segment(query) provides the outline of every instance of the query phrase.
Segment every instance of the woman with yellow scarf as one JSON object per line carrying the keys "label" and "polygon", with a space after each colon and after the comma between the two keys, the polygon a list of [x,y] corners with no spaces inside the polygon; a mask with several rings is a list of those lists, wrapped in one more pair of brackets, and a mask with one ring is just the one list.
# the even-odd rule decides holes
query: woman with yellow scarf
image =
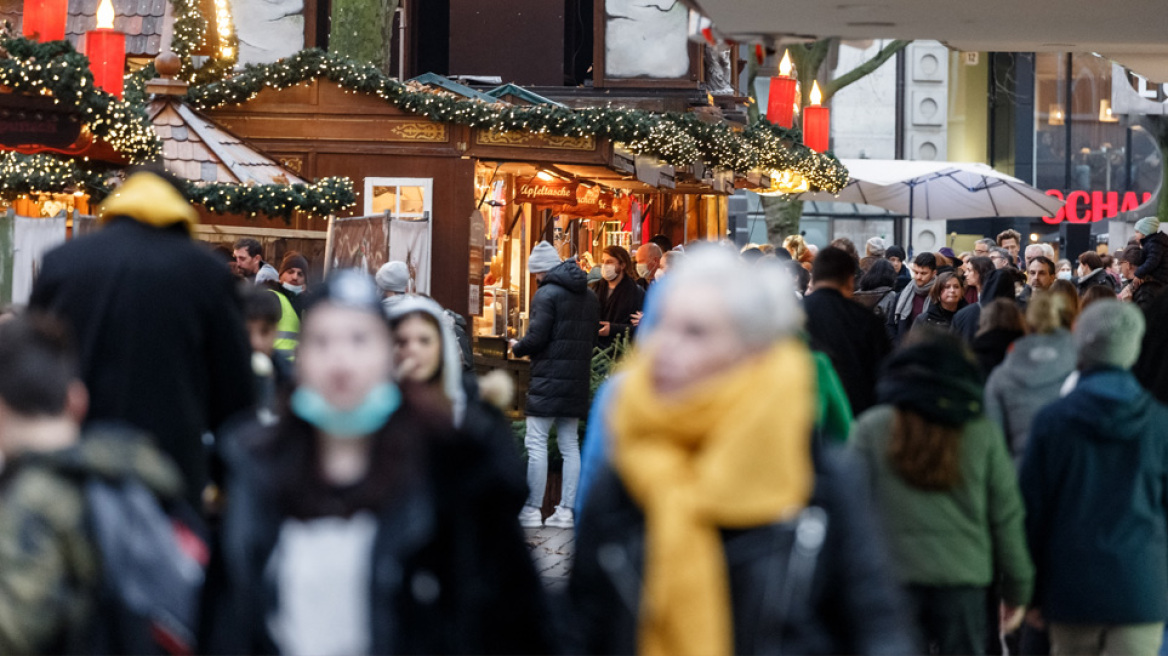
{"label": "woman with yellow scarf", "polygon": [[854,474],[832,455],[812,453],[812,426],[815,419],[815,368],[807,347],[799,337],[803,315],[786,281],[777,276],[763,276],[730,252],[712,247],[689,256],[661,285],[658,312],[619,375],[612,409],[602,420],[612,438],[610,460],[597,475],[588,505],[579,519],[576,562],[569,589],[576,613],[577,649],[589,653],[698,654],[767,653],[905,653],[913,650],[870,512],[855,487]]}

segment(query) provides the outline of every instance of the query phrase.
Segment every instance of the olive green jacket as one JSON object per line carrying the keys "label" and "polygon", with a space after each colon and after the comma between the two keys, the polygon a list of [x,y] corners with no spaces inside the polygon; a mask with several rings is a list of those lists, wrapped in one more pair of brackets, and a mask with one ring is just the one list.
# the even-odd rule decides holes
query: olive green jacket
{"label": "olive green jacket", "polygon": [[1033,592],[1035,571],[1025,542],[1024,511],[1014,467],[999,426],[982,416],[968,423],[960,437],[961,481],[954,489],[942,492],[921,490],[906,483],[893,468],[888,453],[893,406],[883,405],[872,408],[859,417],[853,427],[851,445],[866,467],[876,507],[880,510],[897,574],[902,583],[930,586],[989,586],[996,570],[1001,574],[1004,601],[1017,607],[1028,603]]}

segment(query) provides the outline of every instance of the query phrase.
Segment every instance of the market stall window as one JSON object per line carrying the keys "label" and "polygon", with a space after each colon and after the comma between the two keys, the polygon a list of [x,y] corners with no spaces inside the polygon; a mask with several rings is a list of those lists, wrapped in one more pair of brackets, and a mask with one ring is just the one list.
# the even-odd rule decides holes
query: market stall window
{"label": "market stall window", "polygon": [[365,179],[364,191],[365,215],[387,214],[388,260],[405,261],[409,266],[415,293],[429,295],[431,290],[431,263],[433,178],[390,178],[370,177]]}

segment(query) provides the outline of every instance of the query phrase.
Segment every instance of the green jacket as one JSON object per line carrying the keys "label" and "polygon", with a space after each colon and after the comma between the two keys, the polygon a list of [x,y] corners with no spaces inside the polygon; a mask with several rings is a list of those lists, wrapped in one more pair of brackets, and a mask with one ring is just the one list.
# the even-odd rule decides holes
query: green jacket
{"label": "green jacket", "polygon": [[61,451],[24,453],[6,464],[0,483],[0,654],[77,653],[88,647],[86,640],[97,611],[94,604],[100,578],[100,557],[87,534],[84,483],[91,476],[114,480],[135,477],[161,497],[177,499],[181,496],[181,479],[177,469],[141,435],[112,431],[89,432],[78,445]]}
{"label": "green jacket", "polygon": [[1026,544],[1024,529],[1024,509],[1013,467],[1001,429],[983,416],[968,423],[961,437],[961,484],[943,493],[922,490],[908,485],[893,468],[887,455],[893,414],[892,406],[880,405],[859,416],[853,428],[851,444],[866,466],[876,505],[880,510],[898,578],[904,583],[939,587],[952,586],[989,586],[996,570],[1001,574],[1004,601],[1016,606],[1028,604],[1033,592],[1035,572]]}
{"label": "green jacket", "polygon": [[851,428],[853,415],[851,406],[841,381],[832,364],[829,356],[819,351],[812,351],[813,360],[816,366],[817,394],[817,415],[816,428],[834,443],[846,444]]}

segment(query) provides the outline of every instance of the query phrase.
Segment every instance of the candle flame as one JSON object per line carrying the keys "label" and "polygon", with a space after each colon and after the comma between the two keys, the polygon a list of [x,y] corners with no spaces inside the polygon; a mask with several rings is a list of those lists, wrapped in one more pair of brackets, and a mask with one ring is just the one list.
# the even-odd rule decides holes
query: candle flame
{"label": "candle flame", "polygon": [[809,96],[810,101],[811,105],[816,106],[820,105],[822,101],[822,94],[817,81],[814,81],[812,89]]}
{"label": "candle flame", "polygon": [[96,12],[97,19],[97,23],[96,27],[100,29],[113,29],[114,25],[115,13],[111,0],[102,0]]}
{"label": "candle flame", "polygon": [[784,55],[779,65],[779,72],[780,76],[789,76],[791,71],[792,65],[789,55],[789,51],[784,50]]}

